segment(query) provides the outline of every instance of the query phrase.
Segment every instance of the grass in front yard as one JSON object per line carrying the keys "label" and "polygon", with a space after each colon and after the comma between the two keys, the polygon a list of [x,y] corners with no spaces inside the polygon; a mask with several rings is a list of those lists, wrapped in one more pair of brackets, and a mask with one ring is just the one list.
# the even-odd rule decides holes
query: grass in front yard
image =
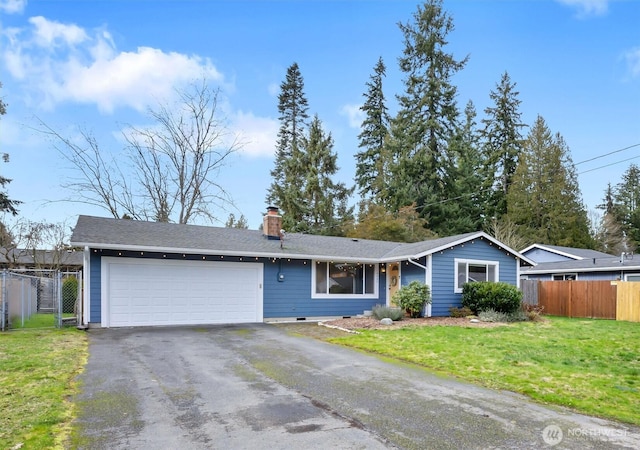
{"label": "grass in front yard", "polygon": [[391,331],[367,330],[360,334],[331,339],[332,342],[365,350],[417,364],[430,369],[489,387],[523,393],[538,401],[570,407],[579,412],[640,425],[640,324],[607,320],[572,319],[553,317],[544,322],[523,322],[495,328],[473,328],[449,326],[413,327]]}
{"label": "grass in front yard", "polygon": [[87,340],[85,332],[74,329],[42,329],[13,331],[0,333],[0,448],[62,448],[72,417],[72,405],[69,401],[74,392],[75,386],[74,378],[83,368],[87,358]]}

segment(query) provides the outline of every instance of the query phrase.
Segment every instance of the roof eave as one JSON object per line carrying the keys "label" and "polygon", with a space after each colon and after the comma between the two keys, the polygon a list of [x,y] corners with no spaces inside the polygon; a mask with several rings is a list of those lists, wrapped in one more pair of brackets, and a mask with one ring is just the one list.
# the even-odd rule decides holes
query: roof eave
{"label": "roof eave", "polygon": [[75,242],[71,244],[94,249],[131,251],[162,253],[176,253],[206,255],[234,256],[243,257],[304,259],[315,260],[334,260],[348,262],[378,263],[383,262],[378,258],[368,258],[346,257],[339,255],[324,255],[304,254],[281,252],[262,252],[236,251],[209,249],[185,248],[164,247],[112,244],[81,242]]}
{"label": "roof eave", "polygon": [[475,239],[484,238],[512,254],[516,257],[529,264],[535,267],[535,262],[526,257],[520,253],[512,249],[484,232],[481,231],[460,239],[420,253],[404,257],[407,258],[413,258],[415,259],[442,251],[465,243]]}
{"label": "roof eave", "polygon": [[521,272],[522,275],[532,274],[535,275],[556,274],[563,273],[572,273],[595,272],[608,272],[631,271],[640,271],[640,266],[607,266],[609,267],[571,268],[557,269],[539,270],[529,270],[527,269]]}

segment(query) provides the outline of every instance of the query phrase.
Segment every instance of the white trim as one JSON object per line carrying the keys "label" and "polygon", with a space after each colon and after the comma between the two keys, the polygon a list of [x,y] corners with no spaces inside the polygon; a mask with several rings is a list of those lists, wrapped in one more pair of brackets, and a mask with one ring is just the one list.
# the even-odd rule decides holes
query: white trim
{"label": "white trim", "polygon": [[[319,263],[327,263],[327,271],[329,270],[329,265],[337,263],[335,261],[319,260],[312,260],[311,285],[311,299],[368,299],[379,298],[379,264],[375,263],[362,263],[363,266],[368,264],[373,266],[374,272],[374,293],[370,294],[362,293],[364,294],[346,294],[342,293],[332,294],[328,292],[326,293],[316,293],[316,269]],[[366,286],[366,272],[363,267],[363,282]],[[340,260],[340,262],[350,263],[350,261],[346,261]],[[327,282],[328,282],[329,277],[327,272]],[[364,292],[365,286],[364,285],[363,290]]]}
{"label": "white trim", "polygon": [[[520,253],[512,249],[484,232],[478,232],[474,234],[440,246],[436,248],[410,256],[416,260],[423,256],[436,253],[443,250],[449,249],[473,240],[482,238],[487,240],[491,243],[498,246],[500,250],[505,250],[522,260],[535,267],[536,263]],[[404,258],[409,258],[406,255]],[[397,257],[402,258],[404,257]]]}
{"label": "white trim", "polygon": [[495,280],[490,280],[494,282],[499,282],[500,277],[499,274],[499,261],[479,260],[470,259],[462,258],[454,258],[454,293],[462,293],[462,287],[458,287],[458,277],[459,273],[458,268],[459,264],[466,264],[466,269],[465,278],[468,278],[469,265],[476,265],[495,266]]}
{"label": "white trim", "polygon": [[574,260],[582,260],[587,259],[577,255],[565,252],[538,244],[533,244],[528,247],[522,250],[521,253],[523,254],[535,248],[541,250],[558,255],[567,257]]}
{"label": "white trim", "polygon": [[628,278],[630,276],[640,277],[640,273],[627,273],[625,274],[624,275],[624,279],[625,281],[629,281]]}
{"label": "white trim", "polygon": [[229,262],[165,259],[140,258],[102,257],[101,260],[101,327],[110,327],[109,302],[109,269],[112,264],[122,263],[138,265],[163,265],[172,264],[178,266],[184,267],[188,265],[205,265],[212,268],[219,267],[235,267],[239,266],[244,267],[258,269],[258,277],[259,283],[255,322],[263,322],[264,298],[264,266],[262,263],[248,262]]}
{"label": "white trim", "polygon": [[90,274],[91,270],[90,257],[90,251],[89,247],[84,247],[83,254],[83,282],[82,286],[83,290],[83,312],[82,316],[83,325],[89,324],[90,318],[90,294],[91,290],[90,281],[91,277]]}
{"label": "white trim", "polygon": [[427,269],[425,272],[425,283],[429,286],[431,293],[431,303],[427,304],[425,312],[425,317],[431,317],[432,315],[433,292],[432,287],[432,279],[433,275],[432,270],[432,255],[430,254],[426,256],[426,263]]}

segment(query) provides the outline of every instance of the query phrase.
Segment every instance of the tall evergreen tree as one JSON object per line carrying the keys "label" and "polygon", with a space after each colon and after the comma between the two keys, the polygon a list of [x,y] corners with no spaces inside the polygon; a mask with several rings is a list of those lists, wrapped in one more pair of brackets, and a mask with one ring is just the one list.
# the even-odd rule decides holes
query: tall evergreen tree
{"label": "tall evergreen tree", "polygon": [[596,207],[603,210],[603,214],[599,221],[594,237],[597,249],[610,254],[618,254],[631,250],[633,246],[629,241],[626,231],[620,221],[622,218],[620,212],[620,205],[616,204],[615,198],[616,194],[614,189],[609,182],[604,195],[603,202]]}
{"label": "tall evergreen tree", "polygon": [[[303,191],[301,196],[305,206],[303,219],[293,230],[321,234],[334,235],[341,234],[344,221],[350,219],[352,215],[352,209],[346,208],[347,200],[353,189],[348,189],[344,183],[336,183],[331,178],[338,172],[337,154],[333,152],[333,139],[331,135],[324,132],[321,121],[316,114],[311,122],[308,133],[301,141],[302,161],[302,167],[305,174]],[[337,213],[343,215],[337,217]]]}
{"label": "tall evergreen tree", "polygon": [[292,230],[303,220],[305,207],[300,197],[303,187],[303,182],[305,175],[301,165],[302,157],[300,146],[307,127],[308,113],[308,103],[304,91],[304,82],[297,63],[293,63],[287,70],[285,81],[280,86],[281,91],[278,98],[279,102],[278,107],[280,126],[277,138],[277,146],[274,167],[271,171],[272,183],[268,190],[266,202],[279,207],[283,214],[283,224],[285,229]]}
{"label": "tall evergreen tree", "polygon": [[453,19],[443,9],[441,0],[428,0],[423,6],[419,6],[413,17],[413,22],[399,25],[404,37],[405,48],[399,60],[400,68],[404,75],[404,93],[398,96],[399,110],[396,117],[391,121],[389,147],[394,160],[392,167],[387,201],[395,210],[415,202],[422,217],[428,219],[430,228],[439,233],[446,229],[447,210],[445,183],[448,154],[448,145],[455,132],[458,113],[456,102],[456,88],[452,83],[453,76],[466,65],[467,59],[457,60],[444,49],[448,43],[447,36],[454,28]]}
{"label": "tall evergreen tree", "polygon": [[505,72],[495,90],[491,91],[490,95],[493,105],[485,109],[486,118],[482,120],[484,127],[482,131],[485,155],[487,164],[486,169],[493,176],[488,179],[489,183],[483,187],[491,193],[487,206],[487,213],[491,216],[498,218],[507,212],[506,198],[508,189],[518,164],[518,158],[523,148],[523,137],[520,131],[527,126],[521,121],[519,93],[516,89],[516,83],[512,82],[507,72]]}
{"label": "tall evergreen tree", "polygon": [[449,194],[449,219],[447,223],[447,234],[457,234],[480,230],[483,226],[485,204],[481,187],[484,183],[484,165],[483,156],[479,146],[479,136],[476,127],[476,111],[473,102],[469,101],[465,109],[465,120],[450,143],[449,148],[450,160],[448,174],[446,181]]}
{"label": "tall evergreen tree", "polygon": [[388,173],[389,159],[387,155],[385,144],[389,133],[389,116],[383,91],[383,79],[386,74],[386,67],[381,57],[374,68],[374,73],[366,84],[368,90],[364,95],[365,101],[360,109],[366,114],[361,127],[362,131],[359,135],[359,146],[362,150],[356,154],[356,173],[355,178],[360,194],[364,197],[379,201],[388,183]]}
{"label": "tall evergreen tree", "polygon": [[635,164],[631,164],[622,176],[622,181],[615,186],[613,200],[613,215],[625,233],[632,248],[628,250],[635,250],[640,243],[640,168]]}
{"label": "tall evergreen tree", "polygon": [[586,210],[581,198],[576,172],[566,143],[559,134],[553,135],[543,118],[539,115],[526,140],[507,195],[508,218],[518,225],[521,235],[531,242],[538,242],[547,244],[589,248],[593,246],[589,231],[589,225]]}

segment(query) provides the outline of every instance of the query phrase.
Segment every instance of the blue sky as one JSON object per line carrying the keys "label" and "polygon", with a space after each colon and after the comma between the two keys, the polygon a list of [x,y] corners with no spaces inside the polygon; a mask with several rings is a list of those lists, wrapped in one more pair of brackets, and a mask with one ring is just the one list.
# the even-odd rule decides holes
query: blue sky
{"label": "blue sky", "polygon": [[[233,197],[237,210],[221,211],[219,217],[223,223],[229,212],[245,215],[254,229],[260,225],[270,180],[277,129],[277,95],[288,66],[297,61],[303,76],[311,115],[317,113],[327,131],[332,133],[338,155],[339,179],[353,185],[360,121],[358,108],[374,65],[381,56],[388,67],[384,87],[392,114],[396,108],[394,96],[402,92],[402,77],[396,65],[404,44],[397,23],[410,21],[419,2],[399,0],[351,1],[214,1],[198,0],[40,1],[0,0],[0,94],[8,107],[8,114],[0,120],[0,151],[10,153],[11,161],[0,166],[0,173],[14,180],[8,187],[10,196],[24,202],[20,207],[21,216],[29,220],[74,223],[78,214],[107,215],[106,211],[82,204],[62,201],[72,194],[60,187],[73,173],[45,137],[33,131],[38,118],[63,134],[73,136],[78,125],[94,133],[105,151],[122,152],[119,130],[126,124],[150,125],[144,110],[170,98],[175,89],[205,74],[223,91],[222,105],[231,130],[240,134],[247,145],[222,169],[218,180]],[[541,114],[552,131],[562,134],[577,163],[628,147],[632,148],[577,166],[583,199],[590,211],[600,202],[608,182],[615,184],[631,162],[640,163],[640,3],[633,0],[444,0],[445,9],[452,15],[455,26],[448,49],[460,59],[469,54],[468,66],[455,77],[460,110],[472,99],[481,119],[490,94],[506,70],[517,85],[523,119],[529,125]],[[599,168],[631,157],[636,159]]]}

